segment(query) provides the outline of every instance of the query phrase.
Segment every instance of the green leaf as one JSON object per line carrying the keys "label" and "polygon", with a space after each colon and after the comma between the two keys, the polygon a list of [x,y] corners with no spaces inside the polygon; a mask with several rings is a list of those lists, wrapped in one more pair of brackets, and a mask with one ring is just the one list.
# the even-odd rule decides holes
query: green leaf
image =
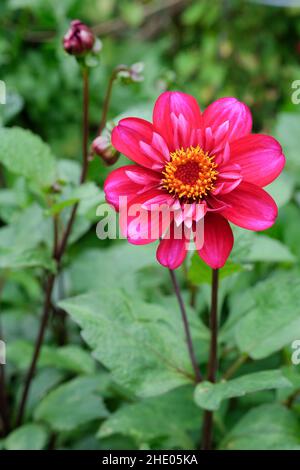
{"label": "green leaf", "polygon": [[272,238],[265,235],[257,235],[254,240],[250,250],[247,257],[247,262],[286,262],[293,263],[296,259],[287,246],[282,243],[278,240]]}
{"label": "green leaf", "polygon": [[234,238],[234,245],[229,259],[236,263],[247,263],[248,257],[257,235],[253,232],[245,230],[239,227],[233,226],[232,227]]}
{"label": "green leaf", "polygon": [[95,371],[95,363],[93,359],[88,352],[81,347],[73,345],[66,345],[56,349],[56,354],[52,357],[53,351],[49,352],[52,353],[47,355],[46,349],[44,354],[41,358],[42,363],[46,364],[47,363],[54,366],[53,359],[56,360],[57,367],[75,372],[79,374],[93,374]]}
{"label": "green leaf", "polygon": [[275,135],[278,139],[284,149],[284,152],[287,158],[287,169],[291,170],[292,172],[300,170],[299,155],[299,149],[298,132],[300,124],[300,113],[293,113],[283,112],[278,115],[278,119],[275,130]]}
{"label": "green leaf", "polygon": [[300,329],[300,281],[298,271],[293,272],[279,272],[254,286],[254,287],[243,294],[248,300],[239,304],[244,311],[240,320],[236,325],[235,331],[235,335],[238,347],[241,351],[246,353],[254,359],[261,359],[281,349],[292,342],[296,338],[298,338]]}
{"label": "green leaf", "polygon": [[288,409],[278,404],[269,404],[257,407],[249,411],[234,427],[225,438],[220,445],[220,449],[231,450],[300,450],[300,429],[298,421],[295,415]]}
{"label": "green leaf", "polygon": [[22,109],[24,105],[24,101],[21,95],[17,93],[13,92],[7,91],[6,96],[6,102],[5,106],[0,105],[0,122],[1,126],[7,123],[12,120],[15,116],[19,114]]}
{"label": "green leaf", "polygon": [[116,242],[114,246],[103,249],[89,249],[82,252],[80,254],[72,264],[69,270],[69,274],[73,293],[80,293],[89,290],[102,290],[113,287],[118,279],[118,287],[124,287],[128,291],[133,291],[137,293],[136,285],[140,278],[137,272],[141,269],[155,264],[155,260],[153,256],[153,246],[135,246],[131,245],[126,242]]}
{"label": "green leaf", "polygon": [[48,438],[48,433],[44,426],[37,424],[27,424],[20,427],[14,431],[10,433],[8,437],[4,440],[4,446],[6,450],[40,450],[44,448],[47,442]]}
{"label": "green leaf", "polygon": [[0,269],[18,269],[40,267],[55,272],[56,266],[52,259],[51,250],[52,239],[49,235],[51,227],[51,221],[45,217],[43,209],[38,204],[33,204],[22,211],[16,213],[12,219],[10,224],[0,228]]}
{"label": "green leaf", "polygon": [[118,382],[140,396],[151,396],[161,394],[193,380],[193,372],[185,342],[183,328],[179,312],[163,308],[159,305],[149,304],[138,300],[116,289],[107,289],[100,292],[93,292],[60,302],[60,306],[69,313],[82,329],[82,336],[92,349],[96,358],[112,371],[113,378]]}
{"label": "green leaf", "polygon": [[4,128],[0,129],[0,162],[10,171],[28,178],[39,186],[44,187],[50,186],[55,180],[55,174],[56,170],[55,163],[55,159],[52,154],[48,145],[42,141],[40,137],[27,130],[16,127],[12,128]]}
{"label": "green leaf", "polygon": [[293,195],[295,187],[295,180],[291,174],[284,171],[280,175],[275,181],[268,185],[265,189],[275,200],[278,207],[282,207],[290,201]]}
{"label": "green leaf", "polygon": [[56,368],[43,368],[42,370],[38,370],[32,382],[30,389],[25,411],[26,417],[31,416],[32,412],[44,397],[48,394],[50,390],[55,388],[58,384],[62,382],[64,378],[64,373]]}
{"label": "green leaf", "polygon": [[193,401],[193,387],[180,387],[179,389],[173,390],[161,396],[148,398],[135,403],[124,405],[109,417],[101,426],[98,435],[101,439],[116,434],[121,434],[132,437],[139,445],[146,443],[150,443],[157,439],[161,439],[171,438],[177,442],[181,448],[190,448],[194,445],[188,433],[199,430],[199,423],[201,416],[199,410]]}
{"label": "green leaf", "polygon": [[[188,277],[191,282],[195,284],[201,284],[205,283],[207,284],[211,284],[212,272],[210,267],[199,257],[198,253],[195,253],[192,257],[190,271],[189,269]],[[234,263],[229,260],[221,270],[220,268],[220,280],[235,273],[242,271],[243,269],[242,265]]]}
{"label": "green leaf", "polygon": [[57,162],[58,181],[62,183],[62,184],[71,183],[75,185],[78,185],[79,180],[80,182],[81,167],[80,163],[76,160],[66,159],[59,159]]}
{"label": "green leaf", "polygon": [[[45,345],[42,348],[38,366],[41,367],[55,367],[59,369],[75,372],[79,374],[91,374],[95,372],[95,364],[89,353],[78,346],[70,345],[59,347],[53,347]],[[33,351],[33,345],[27,341],[23,340],[18,340],[9,343],[7,349],[9,358],[11,362],[16,364],[20,369],[25,369],[29,366]]]}
{"label": "green leaf", "polygon": [[56,272],[56,264],[52,258],[50,252],[42,248],[35,249],[31,249],[18,253],[13,249],[9,251],[8,250],[4,251],[0,250],[0,269],[19,269],[41,267],[48,270],[52,272]]}
{"label": "green leaf", "polygon": [[34,414],[35,419],[47,422],[54,431],[69,431],[77,428],[82,425],[108,416],[108,412],[99,393],[99,382],[101,383],[100,375],[91,377],[80,377],[62,385],[49,393],[41,402],[36,409]]}
{"label": "green leaf", "polygon": [[15,216],[12,221],[11,224],[0,228],[0,249],[7,250],[14,250],[15,253],[21,254],[26,251],[37,247],[39,244],[47,242],[51,228],[51,221],[45,217],[44,212],[40,206],[36,204],[32,204],[23,211]]}
{"label": "green leaf", "polygon": [[68,198],[54,204],[51,207],[47,212],[47,215],[56,215],[66,208],[72,206],[78,202],[78,198]]}
{"label": "green leaf", "polygon": [[234,227],[233,231],[234,233],[235,243],[231,255],[229,259],[236,263],[244,264],[258,262],[287,262],[291,263],[295,261],[295,257],[290,251],[288,247],[278,240],[277,240],[266,235],[257,234],[253,232],[246,231],[238,227]]}
{"label": "green leaf", "polygon": [[[298,392],[300,389],[300,369],[292,364],[289,366],[283,366],[281,370],[286,378],[289,380],[292,385],[292,389],[282,389],[277,391],[277,399],[282,403],[286,401],[295,394],[295,398],[294,403],[299,404],[299,400],[300,396],[298,396]],[[288,352],[290,358],[292,355],[294,350],[291,347],[291,351]]]}
{"label": "green leaf", "polygon": [[91,182],[87,182],[71,190],[69,190],[67,195],[63,195],[64,197],[58,202],[51,206],[49,210],[49,214],[54,215],[59,213],[65,208],[73,205],[78,202],[80,202],[78,210],[78,214],[84,214],[93,208],[97,207],[100,203],[105,201],[105,197],[103,192],[99,189],[95,183]]}
{"label": "green leaf", "polygon": [[215,384],[206,381],[196,386],[195,393],[195,400],[198,406],[207,410],[217,410],[221,404],[222,401],[228,399],[236,397],[240,397],[247,394],[263,390],[291,387],[290,383],[284,376],[280,370],[272,370],[268,371],[263,371],[245,375],[229,381],[225,381]]}

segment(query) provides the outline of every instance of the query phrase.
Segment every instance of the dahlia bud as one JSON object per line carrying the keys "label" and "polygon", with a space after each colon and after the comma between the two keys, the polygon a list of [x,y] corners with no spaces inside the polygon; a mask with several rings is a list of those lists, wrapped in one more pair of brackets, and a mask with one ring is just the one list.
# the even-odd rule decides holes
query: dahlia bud
{"label": "dahlia bud", "polygon": [[141,62],[137,62],[139,63],[135,63],[130,66],[121,66],[121,70],[118,73],[118,78],[120,78],[125,84],[130,83],[139,82],[143,81],[144,78],[142,73],[144,69],[144,64]]}
{"label": "dahlia bud", "polygon": [[129,70],[130,72],[130,76],[133,82],[138,82],[143,81],[144,77],[143,75],[144,67],[144,63],[140,62],[137,62],[132,65]]}
{"label": "dahlia bud", "polygon": [[94,140],[92,144],[92,149],[95,154],[101,157],[104,162],[108,165],[113,165],[118,159],[120,154],[117,150],[113,148],[108,138],[108,137],[103,136],[99,136],[94,139]]}
{"label": "dahlia bud", "polygon": [[73,20],[70,27],[68,31],[65,35],[63,39],[63,43],[65,51],[71,55],[80,56],[92,50],[96,39],[92,31],[83,23],[79,20]]}

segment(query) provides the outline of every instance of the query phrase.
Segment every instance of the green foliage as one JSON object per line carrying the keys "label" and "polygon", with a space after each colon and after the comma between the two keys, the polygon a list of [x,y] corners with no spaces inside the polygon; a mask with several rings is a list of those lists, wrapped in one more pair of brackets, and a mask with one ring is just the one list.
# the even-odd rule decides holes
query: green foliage
{"label": "green foliage", "polygon": [[37,420],[41,420],[47,423],[54,431],[70,431],[94,420],[107,417],[108,413],[102,399],[99,395],[99,384],[101,380],[100,376],[92,377],[80,377],[62,385],[52,391],[40,402],[35,411],[35,416]]}
{"label": "green foliage", "polygon": [[166,442],[171,440],[177,444],[180,448],[193,448],[193,441],[189,435],[190,432],[195,431],[199,428],[199,413],[192,399],[192,387],[182,387],[157,397],[151,397],[135,403],[125,405],[112,414],[102,425],[98,434],[99,438],[107,437],[115,434],[120,434],[132,437],[139,446],[146,442],[154,444],[159,441]]}
{"label": "green foliage", "polygon": [[19,128],[0,129],[0,162],[12,172],[25,177],[42,187],[46,187],[52,184],[55,180],[55,160],[51,153],[50,149],[47,144],[42,141],[39,136],[35,135],[29,131]]}
{"label": "green foliage", "polygon": [[[203,262],[197,253],[195,253],[192,258],[191,265],[189,272],[189,278],[192,283],[196,284],[200,284],[205,283],[210,284],[212,276],[211,270],[208,265]],[[233,274],[243,270],[243,268],[241,265],[228,261],[225,266],[221,269],[220,274],[220,279],[222,279]]]}
{"label": "green foliage", "polygon": [[291,386],[290,382],[284,377],[281,371],[273,370],[275,371],[262,371],[250,374],[228,381],[221,381],[220,383],[214,384],[210,382],[203,382],[196,387],[195,392],[195,400],[199,407],[209,410],[217,410],[223,400],[242,396],[246,394],[264,390],[289,387]]}
{"label": "green foliage", "polygon": [[182,326],[173,312],[152,303],[151,305],[144,302],[132,299],[124,293],[115,289],[107,290],[100,293],[92,293],[65,300],[60,303],[60,307],[67,311],[80,326],[82,330],[82,336],[92,349],[94,356],[110,370],[115,380],[139,396],[150,396],[161,394],[181,385],[189,383],[193,380],[193,373],[185,345]]}
{"label": "green foliage", "polygon": [[41,267],[47,270],[54,272],[56,269],[56,267],[48,252],[42,249],[38,249],[30,250],[30,249],[17,254],[15,251],[11,250],[1,252],[0,265],[0,269],[19,269],[37,267]]}
{"label": "green foliage", "polygon": [[299,161],[299,146],[297,137],[297,133],[299,129],[300,119],[300,114],[295,112],[291,113],[284,112],[279,114],[275,130],[276,137],[279,139],[282,144],[286,154],[287,158],[287,168],[299,175],[300,166]]}
{"label": "green foliage", "polygon": [[300,305],[300,281],[297,271],[292,272],[279,272],[251,288],[250,292],[243,294],[252,301],[244,303],[244,309],[240,314],[242,317],[236,325],[235,329],[237,345],[242,352],[247,352],[253,359],[260,359],[266,357],[287,345],[297,338],[297,333],[300,329],[299,307]]}
{"label": "green foliage", "polygon": [[[94,362],[88,353],[78,346],[72,345],[68,345],[57,348],[58,347],[44,346],[42,349],[39,363],[39,367],[56,367],[56,368],[80,374],[92,374],[95,370]],[[33,352],[33,347],[31,343],[24,340],[16,340],[15,342],[11,342],[8,346],[8,352],[11,362],[21,369],[28,369]]]}
{"label": "green foliage", "polygon": [[277,404],[259,406],[251,410],[242,418],[226,437],[220,446],[221,449],[234,450],[300,450],[299,428],[299,424],[296,418],[291,411]]}
{"label": "green foliage", "polygon": [[48,433],[45,427],[41,425],[37,424],[27,424],[10,433],[8,437],[4,440],[4,448],[7,450],[42,450],[45,446],[49,437]]}

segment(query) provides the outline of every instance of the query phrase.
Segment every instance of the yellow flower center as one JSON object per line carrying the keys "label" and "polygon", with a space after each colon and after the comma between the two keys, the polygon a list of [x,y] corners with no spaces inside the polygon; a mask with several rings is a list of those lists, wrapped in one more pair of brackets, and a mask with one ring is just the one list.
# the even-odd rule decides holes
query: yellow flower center
{"label": "yellow flower center", "polygon": [[214,184],[218,173],[216,170],[217,164],[213,161],[215,156],[209,156],[208,152],[204,152],[199,146],[195,147],[191,146],[186,149],[181,148],[170,154],[171,160],[165,166],[163,172],[162,186],[170,193],[176,195],[180,198],[184,198],[188,200],[197,200],[207,195],[209,191],[215,189]]}

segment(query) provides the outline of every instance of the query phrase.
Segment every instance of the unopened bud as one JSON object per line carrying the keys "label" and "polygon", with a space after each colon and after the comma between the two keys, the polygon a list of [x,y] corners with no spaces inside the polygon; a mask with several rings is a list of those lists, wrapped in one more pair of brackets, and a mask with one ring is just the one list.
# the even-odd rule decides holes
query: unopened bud
{"label": "unopened bud", "polygon": [[65,35],[63,39],[63,43],[65,51],[71,55],[80,56],[92,50],[96,39],[92,31],[83,23],[79,20],[73,20],[70,27],[68,31]]}
{"label": "unopened bud", "polygon": [[134,82],[138,82],[143,81],[144,77],[143,75],[144,67],[144,63],[140,62],[139,62],[132,65],[129,70],[130,70],[130,74],[131,78]]}
{"label": "unopened bud", "polygon": [[144,78],[142,73],[144,69],[144,65],[141,61],[125,68],[123,65],[123,69],[118,73],[118,78],[120,78],[123,82],[127,84],[137,82],[142,82]]}
{"label": "unopened bud", "polygon": [[108,138],[104,136],[97,136],[99,137],[95,138],[92,144],[92,149],[95,154],[102,158],[103,161],[108,165],[113,165],[118,159],[120,154],[117,150],[113,148]]}

